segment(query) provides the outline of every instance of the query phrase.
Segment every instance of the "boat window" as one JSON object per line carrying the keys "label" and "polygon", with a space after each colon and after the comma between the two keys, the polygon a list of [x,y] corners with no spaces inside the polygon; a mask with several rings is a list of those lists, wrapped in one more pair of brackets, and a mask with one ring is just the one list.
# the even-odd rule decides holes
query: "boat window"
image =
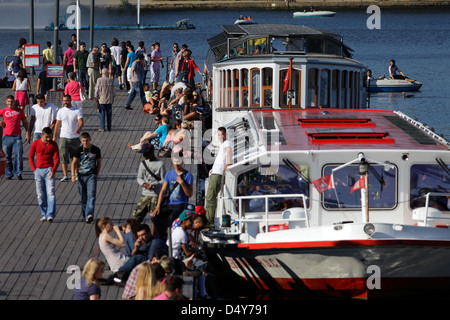
{"label": "boat window", "polygon": [[[239,175],[238,180],[237,196],[255,196],[266,195],[289,194],[304,194],[309,200],[309,185],[294,171],[284,164],[279,166],[259,167]],[[293,207],[303,207],[302,198],[282,197],[284,198],[268,198],[269,211],[281,211]],[[265,212],[265,198],[254,198],[242,201],[243,208],[243,212]],[[294,165],[297,169],[301,171],[303,175],[309,179],[309,166],[305,165]],[[238,202],[236,202],[236,208],[238,209]],[[307,205],[309,208],[309,202],[307,199]]]}
{"label": "boat window", "polygon": [[310,37],[309,36],[306,40],[306,49],[307,53],[322,53],[323,51],[323,40],[318,38]]}
{"label": "boat window", "polygon": [[350,95],[349,108],[354,108],[354,73],[355,72],[351,71],[349,73],[349,90],[348,90]]}
{"label": "boat window", "polygon": [[248,41],[249,52],[253,54],[260,54],[267,53],[267,38],[261,38],[257,39],[253,39]]}
{"label": "boat window", "polygon": [[322,70],[321,69],[320,86],[320,99],[319,106],[324,107],[329,107],[330,105],[329,100],[330,84],[329,80],[330,76],[330,71],[326,69]]}
{"label": "boat window", "polygon": [[248,96],[249,92],[248,83],[248,77],[249,73],[248,69],[241,69],[240,72],[240,79],[242,87],[242,89],[240,93],[241,96],[240,101],[240,106],[243,107],[248,107]]}
{"label": "boat window", "polygon": [[272,106],[272,102],[273,84],[273,69],[268,67],[262,69],[263,76],[262,77],[263,94],[264,98],[263,102],[263,106]]}
{"label": "boat window", "polygon": [[[326,190],[322,195],[323,207],[332,210],[338,210],[342,209],[351,210],[361,210],[361,191],[357,190],[351,191],[352,188],[360,178],[358,166],[349,166],[333,172],[333,177],[335,189]],[[384,166],[374,165],[369,165],[368,186],[369,209],[391,209],[395,208],[397,201],[397,172],[396,168],[385,172]],[[337,165],[329,165],[324,168],[324,175],[329,175]]]}
{"label": "boat window", "polygon": [[337,108],[338,106],[338,101],[339,93],[338,89],[339,79],[339,70],[334,70],[332,71],[331,82],[331,97],[330,106],[333,108]]}
{"label": "boat window", "polygon": [[[292,69],[292,78],[291,82],[292,94],[293,96],[291,100],[291,105],[293,106],[300,107],[301,97],[301,70]],[[289,89],[289,84],[287,84],[286,91],[284,90],[286,85],[285,81],[288,69],[280,71],[280,86],[279,84],[280,92],[280,101],[279,103],[280,107],[288,107],[289,103],[287,89]]]}
{"label": "boat window", "polygon": [[325,54],[338,55],[342,55],[342,46],[334,42],[327,39],[325,40],[324,41],[324,52]]}
{"label": "boat window", "polygon": [[342,108],[346,108],[347,106],[347,76],[348,72],[345,70],[341,72],[340,98],[340,102],[339,107]]}
{"label": "boat window", "polygon": [[232,85],[232,74],[231,70],[227,70],[226,73],[226,79],[227,83],[226,88],[227,92],[226,101],[226,106],[228,107],[232,107]]}
{"label": "boat window", "polygon": [[332,54],[330,55],[342,55],[342,46],[330,40],[326,39],[319,38],[313,37],[308,37],[306,40],[306,49],[307,53]]}
{"label": "boat window", "polygon": [[248,48],[246,43],[244,42],[239,44],[238,44],[230,48],[230,58],[233,57],[237,56],[244,55],[248,54]]}
{"label": "boat window", "polygon": [[[410,205],[412,209],[425,206],[426,194],[430,192],[443,193],[450,193],[450,170],[450,165],[442,164],[443,165],[435,164],[420,164],[411,166],[410,175]],[[442,211],[446,211],[450,210],[450,197],[446,196],[437,196],[430,196],[429,201],[429,206],[436,208]]]}
{"label": "boat window", "polygon": [[318,85],[318,69],[314,68],[312,68],[308,70],[308,103],[307,101],[308,107],[317,107]]}
{"label": "boat window", "polygon": [[220,85],[219,83],[220,89],[220,106],[222,107],[226,107],[225,102],[225,71],[221,70],[220,73],[220,79],[219,77]]}
{"label": "boat window", "polygon": [[261,96],[261,77],[260,70],[258,69],[252,69],[251,72],[251,82],[252,80],[251,89],[251,106],[260,106]]}
{"label": "boat window", "polygon": [[240,74],[239,70],[235,69],[234,71],[233,69],[233,90],[234,98],[233,107],[237,107],[240,106],[240,99],[239,80],[239,74]]}

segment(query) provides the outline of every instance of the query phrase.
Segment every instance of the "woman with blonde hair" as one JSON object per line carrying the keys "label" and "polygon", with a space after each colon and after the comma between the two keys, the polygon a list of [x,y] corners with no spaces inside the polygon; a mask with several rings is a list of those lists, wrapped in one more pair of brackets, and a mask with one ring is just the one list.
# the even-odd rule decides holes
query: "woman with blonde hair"
{"label": "woman with blonde hair", "polygon": [[[104,216],[97,220],[95,225],[96,235],[99,239],[99,247],[101,251],[105,257],[110,268],[113,272],[117,272],[121,266],[122,266],[127,262],[129,258],[118,249],[115,247],[125,247],[124,239],[120,230],[119,226],[113,225],[110,218]],[[113,230],[116,232],[117,238],[110,235]]]}
{"label": "woman with blonde hair", "polygon": [[102,277],[105,265],[104,261],[94,258],[90,258],[84,266],[80,281],[79,287],[74,290],[74,300],[100,300],[101,291],[100,287],[101,285],[98,280]]}
{"label": "woman with blonde hair", "polygon": [[158,281],[156,274],[151,262],[147,261],[139,265],[136,283],[136,295],[135,300],[151,300],[162,293],[163,293],[165,288],[161,281]]}

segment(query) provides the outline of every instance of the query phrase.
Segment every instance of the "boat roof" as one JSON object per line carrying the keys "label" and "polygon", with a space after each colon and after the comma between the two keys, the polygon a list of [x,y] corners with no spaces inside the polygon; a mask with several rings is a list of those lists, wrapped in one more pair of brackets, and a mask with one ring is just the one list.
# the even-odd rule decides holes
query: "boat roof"
{"label": "boat roof", "polygon": [[227,50],[228,43],[230,40],[234,42],[241,42],[253,39],[268,37],[279,38],[301,38],[318,37],[327,39],[343,47],[345,51],[349,53],[352,49],[344,44],[342,38],[339,34],[326,30],[318,28],[313,28],[301,25],[275,24],[258,24],[238,25],[235,24],[231,25],[222,25],[223,32],[207,40],[211,50],[217,58],[223,56],[223,52]]}
{"label": "boat roof", "polygon": [[[267,132],[277,132],[280,143],[276,145],[276,150],[283,151],[306,150],[325,150],[348,149],[380,149],[425,150],[443,151],[450,150],[450,142],[435,134],[427,128],[423,129],[410,121],[414,121],[401,113],[389,110],[347,109],[281,109],[277,110],[254,110],[250,112],[260,132],[260,136],[264,137]],[[270,150],[271,146],[266,147]]]}

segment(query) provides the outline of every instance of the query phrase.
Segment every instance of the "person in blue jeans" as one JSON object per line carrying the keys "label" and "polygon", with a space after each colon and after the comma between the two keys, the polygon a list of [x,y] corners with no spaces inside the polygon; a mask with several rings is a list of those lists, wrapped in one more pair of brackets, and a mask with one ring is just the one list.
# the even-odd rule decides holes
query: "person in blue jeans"
{"label": "person in blue jeans", "polygon": [[72,163],[72,182],[78,182],[78,189],[81,197],[80,204],[81,202],[83,220],[84,218],[87,223],[92,223],[94,219],[94,214],[96,195],[97,179],[100,173],[101,167],[101,150],[91,143],[91,138],[88,132],[84,132],[80,135],[81,145],[75,154]]}
{"label": "person in blue jeans", "polygon": [[160,239],[152,236],[150,226],[146,224],[141,224],[137,227],[136,232],[137,238],[133,249],[130,258],[119,268],[117,273],[114,276],[119,279],[115,281],[122,280],[119,282],[125,283],[129,275],[136,266],[148,260],[150,260],[159,253],[163,252],[168,255],[168,247],[166,243]]}
{"label": "person in blue jeans", "polygon": [[132,87],[129,95],[127,100],[125,109],[132,110],[131,104],[136,96],[137,94],[141,101],[142,107],[144,107],[147,102],[145,98],[145,92],[144,94],[143,84],[144,76],[145,72],[143,63],[144,57],[142,54],[138,54],[136,59],[133,63],[131,69],[131,83]]}
{"label": "person in blue jeans", "polygon": [[[7,180],[11,180],[14,174],[20,180],[22,180],[23,164],[23,148],[21,132],[22,130],[20,125],[21,123],[27,132],[28,130],[28,123],[24,111],[19,107],[18,102],[14,100],[14,96],[8,95],[6,101],[7,107],[0,110],[0,118],[2,118],[0,125],[3,129],[2,147],[7,159],[7,165],[5,175]],[[14,160],[12,156],[14,151]]]}
{"label": "person in blue jeans", "polygon": [[[183,164],[182,157],[172,155],[172,162],[174,169],[166,173],[162,187],[158,198],[158,202],[156,208],[152,214],[152,219],[155,227],[154,233],[156,237],[167,241],[167,228],[171,226],[173,222],[183,211],[189,205],[189,199],[193,193],[193,174],[183,168]],[[169,196],[166,203],[165,197],[168,193]]]}
{"label": "person in blue jeans", "polygon": [[[34,173],[36,184],[36,190],[38,202],[41,212],[41,221],[45,221],[52,222],[55,217],[56,213],[55,184],[55,174],[60,162],[58,144],[52,140],[53,133],[50,127],[46,127],[42,129],[41,138],[34,141],[30,147],[29,156],[29,160],[31,168]],[[36,155],[36,163],[34,158]]]}

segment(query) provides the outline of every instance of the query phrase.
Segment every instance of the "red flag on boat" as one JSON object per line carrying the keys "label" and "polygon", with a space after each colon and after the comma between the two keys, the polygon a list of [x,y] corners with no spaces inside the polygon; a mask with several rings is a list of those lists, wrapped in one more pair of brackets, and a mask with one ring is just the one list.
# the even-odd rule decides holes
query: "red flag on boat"
{"label": "red flag on boat", "polygon": [[365,178],[364,176],[362,177],[355,183],[351,189],[351,194],[354,190],[361,189],[365,188]]}
{"label": "red flag on boat", "polygon": [[284,78],[284,83],[283,94],[286,95],[289,88],[289,81],[291,70],[291,69],[290,67],[286,73],[285,80]]}
{"label": "red flag on boat", "polygon": [[322,177],[310,182],[314,185],[318,192],[322,194],[324,192],[334,187],[333,182],[333,180],[331,174]]}

